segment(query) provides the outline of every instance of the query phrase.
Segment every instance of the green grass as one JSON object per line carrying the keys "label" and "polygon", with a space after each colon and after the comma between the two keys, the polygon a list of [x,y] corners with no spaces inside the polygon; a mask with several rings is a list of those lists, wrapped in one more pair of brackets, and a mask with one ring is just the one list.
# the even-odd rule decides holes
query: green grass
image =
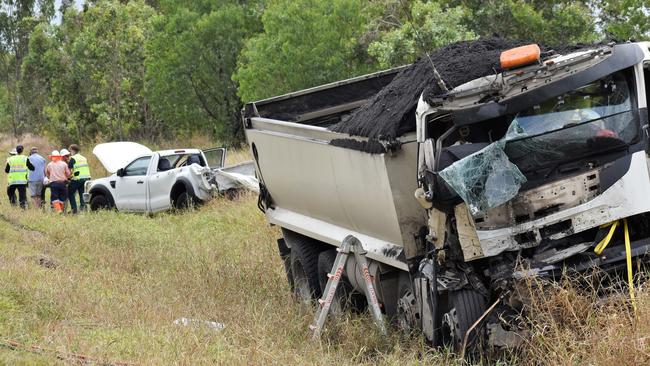
{"label": "green grass", "polygon": [[[89,213],[63,217],[36,209],[23,210],[10,207],[4,194],[0,198],[0,365],[44,365],[73,363],[64,355],[79,354],[98,360],[150,365],[173,364],[190,365],[213,364],[400,364],[461,364],[452,354],[427,347],[419,335],[408,336],[392,330],[388,338],[379,336],[367,315],[348,315],[330,322],[321,342],[311,341],[308,326],[313,319],[314,309],[302,307],[291,298],[283,267],[277,252],[278,229],[269,226],[256,207],[256,197],[246,195],[234,201],[218,198],[193,212],[149,216],[111,212]],[[568,282],[547,291],[535,291],[530,308],[530,335],[519,353],[506,356],[505,364],[650,364],[650,292],[646,286],[637,293],[639,314],[636,319],[630,312],[623,295],[603,302],[591,294],[581,293]],[[172,321],[182,317],[216,321],[226,324],[223,332],[203,327],[175,326]],[[12,340],[28,347],[39,347],[37,352],[21,349],[13,350],[1,345]],[[229,154],[229,164],[251,158],[246,150]],[[87,154],[96,177],[103,175],[99,163]],[[51,148],[44,140],[33,138],[25,144]]]}
{"label": "green grass", "polygon": [[[14,209],[3,202],[0,206],[2,215],[11,222],[0,221],[0,340],[10,340],[69,353],[77,353],[104,360],[132,362],[146,364],[322,364],[430,362],[450,358],[432,352],[417,338],[408,341],[399,333],[385,339],[377,335],[366,316],[352,316],[339,320],[326,335],[322,343],[309,340],[308,326],[313,316],[313,309],[302,308],[291,299],[282,264],[277,254],[276,240],[280,231],[270,227],[256,207],[254,197],[247,196],[234,201],[218,199],[194,212],[174,215],[162,214],[152,218],[141,215],[106,212],[61,217],[48,212]],[[0,364],[54,362],[57,358],[0,348]],[[227,326],[224,331],[217,331],[204,327],[182,327],[171,324],[180,317],[219,321]],[[56,263],[55,269],[42,266],[43,259]]]}

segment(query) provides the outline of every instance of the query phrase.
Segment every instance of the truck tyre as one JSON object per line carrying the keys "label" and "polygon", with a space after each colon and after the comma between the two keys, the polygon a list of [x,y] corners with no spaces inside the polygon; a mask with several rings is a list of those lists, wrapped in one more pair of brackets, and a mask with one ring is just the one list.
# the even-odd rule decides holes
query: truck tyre
{"label": "truck tyre", "polygon": [[91,211],[95,211],[109,209],[111,208],[111,205],[107,198],[102,194],[96,194],[94,195],[93,195],[90,201],[90,207]]}
{"label": "truck tyre", "polygon": [[304,236],[285,230],[282,231],[286,241],[290,244],[291,249],[290,258],[291,274],[293,281],[293,293],[297,300],[304,303],[311,302],[311,300],[320,298],[321,292],[318,276],[318,257],[323,248],[319,242]]}
{"label": "truck tyre", "polygon": [[[459,353],[462,349],[465,336],[470,327],[481,317],[486,310],[486,300],[481,294],[474,290],[466,289],[449,292],[449,311],[443,315],[442,319],[443,327],[443,339],[446,344]],[[485,327],[480,323],[472,332],[468,338],[466,350],[466,354],[473,354],[480,349]]]}
{"label": "truck tyre", "polygon": [[[318,277],[320,285],[321,293],[324,293],[328,280],[328,274],[332,271],[337,253],[336,249],[329,249],[320,253],[318,259]],[[330,312],[336,315],[341,315],[346,309],[346,304],[348,300],[348,296],[352,289],[347,280],[343,277],[340,282],[331,305]]]}
{"label": "truck tyre", "polygon": [[194,206],[194,201],[192,197],[187,191],[183,191],[178,195],[174,201],[174,208],[178,210],[187,210]]}

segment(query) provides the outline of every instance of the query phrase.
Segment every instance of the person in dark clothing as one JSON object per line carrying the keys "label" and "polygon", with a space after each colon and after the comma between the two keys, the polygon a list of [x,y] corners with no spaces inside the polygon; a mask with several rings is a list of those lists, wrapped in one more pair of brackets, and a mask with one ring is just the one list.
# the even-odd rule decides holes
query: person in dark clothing
{"label": "person in dark clothing", "polygon": [[[33,171],[34,167],[26,156],[22,155],[24,149],[22,145],[18,145],[16,148],[16,155],[11,156],[7,159],[5,171],[8,175],[8,182],[7,193],[9,200],[12,205],[19,203],[21,207],[26,208],[27,206],[27,181],[28,169]],[[18,203],[16,199],[16,191],[18,191]]]}
{"label": "person in dark clothing", "polygon": [[85,183],[91,179],[90,171],[87,159],[82,155],[80,153],[80,147],[76,144],[73,144],[68,147],[72,155],[68,160],[68,166],[72,173],[72,176],[68,186],[68,197],[73,215],[78,212],[76,200],[78,194],[80,210],[83,211],[85,208],[85,203],[83,200],[83,196]]}

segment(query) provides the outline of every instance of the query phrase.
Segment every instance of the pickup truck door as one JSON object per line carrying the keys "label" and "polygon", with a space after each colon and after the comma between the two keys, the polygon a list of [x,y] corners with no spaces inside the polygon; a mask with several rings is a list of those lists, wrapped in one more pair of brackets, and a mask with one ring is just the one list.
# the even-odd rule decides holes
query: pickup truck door
{"label": "pickup truck door", "polygon": [[147,174],[152,156],[145,156],[136,159],[124,168],[124,176],[116,178],[116,185],[115,190],[116,194],[116,198],[115,202],[118,210],[129,211],[142,212],[146,210],[147,194]]}
{"label": "pickup truck door", "polygon": [[171,189],[176,181],[178,169],[172,169],[173,159],[166,157],[157,156],[157,161],[155,166],[152,166],[152,173],[149,177],[148,181],[149,197],[149,211],[154,212],[171,208]]}
{"label": "pickup truck door", "polygon": [[222,168],[225,164],[226,153],[226,149],[222,147],[218,148],[214,148],[206,149],[202,150],[207,163],[207,166],[213,170],[215,169]]}

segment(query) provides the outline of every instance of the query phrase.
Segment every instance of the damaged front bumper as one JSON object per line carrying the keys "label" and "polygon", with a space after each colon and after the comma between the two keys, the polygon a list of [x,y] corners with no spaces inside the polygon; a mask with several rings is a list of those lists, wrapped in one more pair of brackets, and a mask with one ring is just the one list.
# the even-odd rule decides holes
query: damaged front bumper
{"label": "damaged front bumper", "polygon": [[[470,260],[494,256],[506,251],[512,251],[536,246],[543,240],[556,240],[620,219],[646,212],[650,212],[650,201],[646,198],[650,196],[650,174],[645,152],[633,153],[628,171],[620,179],[599,195],[594,197],[585,203],[553,213],[535,220],[516,224],[509,227],[491,230],[475,229],[475,238],[470,243],[461,241],[461,245],[465,248],[471,247],[472,251],[464,250],[465,259]],[[533,201],[539,197],[529,197],[529,200]],[[527,192],[522,192],[519,196],[526,196]],[[476,225],[469,216],[472,226]]]}

